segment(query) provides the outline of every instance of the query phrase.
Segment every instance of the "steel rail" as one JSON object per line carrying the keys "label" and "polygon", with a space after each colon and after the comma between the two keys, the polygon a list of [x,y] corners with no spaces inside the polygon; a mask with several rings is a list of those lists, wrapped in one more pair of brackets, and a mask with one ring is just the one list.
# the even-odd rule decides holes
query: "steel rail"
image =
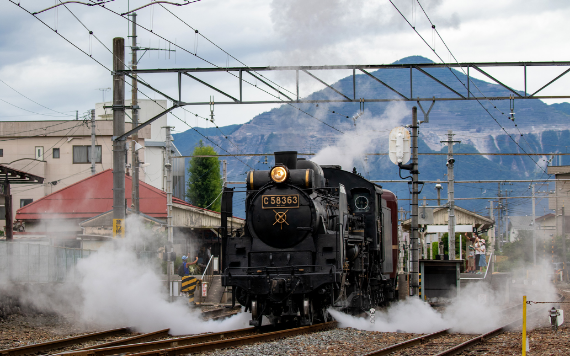
{"label": "steel rail", "polygon": [[[522,322],[522,317],[514,321],[507,324],[501,327],[471,339],[456,346],[439,353],[435,356],[447,356],[456,354],[465,350],[476,344],[483,342],[493,337]],[[540,312],[540,310],[538,310],[527,314],[530,316]],[[560,303],[566,298],[560,295]]]}
{"label": "steel rail", "polygon": [[336,327],[337,323],[336,321],[331,321],[331,322],[296,328],[264,333],[257,335],[248,336],[217,341],[184,346],[175,347],[167,349],[155,350],[147,352],[130,354],[139,356],[148,355],[155,355],[159,356],[164,355],[175,355],[204,352],[223,348],[227,348],[246,345],[262,341],[271,341],[277,339],[294,336],[301,334],[324,330]]}
{"label": "steel rail", "polygon": [[429,340],[434,338],[439,337],[447,333],[451,329],[445,329],[431,334],[425,335],[412,339],[393,345],[386,347],[382,349],[376,350],[363,355],[361,356],[378,356],[387,355],[391,353],[395,352],[399,350],[409,348],[419,344],[421,344]]}
{"label": "steel rail", "polygon": [[62,353],[59,355],[74,356],[94,356],[137,353],[160,349],[167,349],[180,346],[216,341],[228,337],[238,338],[256,332],[263,332],[271,329],[263,328],[258,329],[252,327],[248,328],[234,330],[223,332],[185,336],[163,340],[123,345],[119,345],[107,347],[74,350]]}
{"label": "steel rail", "polygon": [[77,350],[88,350],[92,349],[130,344],[144,342],[156,339],[161,337],[165,337],[169,336],[170,329],[165,329],[157,331],[143,334],[123,339],[115,341],[99,344],[79,349]]}
{"label": "steel rail", "polygon": [[22,355],[35,354],[41,352],[52,350],[92,340],[113,336],[124,333],[131,332],[131,328],[119,328],[117,329],[108,330],[104,331],[86,334],[78,336],[35,344],[24,346],[8,349],[0,350],[0,355]]}

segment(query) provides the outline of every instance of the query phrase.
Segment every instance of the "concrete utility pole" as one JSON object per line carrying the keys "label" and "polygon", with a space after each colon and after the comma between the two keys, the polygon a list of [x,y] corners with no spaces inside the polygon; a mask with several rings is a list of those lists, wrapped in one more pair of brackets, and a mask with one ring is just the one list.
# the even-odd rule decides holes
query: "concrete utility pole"
{"label": "concrete utility pole", "polygon": [[437,191],[437,205],[440,206],[441,206],[441,192],[442,186],[440,182],[440,179],[437,179],[438,183],[436,183],[435,188]]}
{"label": "concrete utility pole", "polygon": [[[125,69],[124,60],[124,38],[113,38],[113,134],[114,138],[125,134],[125,110],[124,106],[125,86],[124,76],[118,73]],[[125,140],[113,140],[113,219],[125,219]]]}
{"label": "concrete utility pole", "polygon": [[[493,243],[489,243],[489,245],[491,252],[494,252],[494,245],[495,247],[494,241],[496,237],[495,228],[495,223],[492,228],[491,233],[489,237],[493,239]],[[490,201],[490,217],[494,222],[494,216],[493,201]]]}
{"label": "concrete utility pole", "polygon": [[411,172],[412,174],[412,192],[411,215],[411,231],[410,240],[411,246],[411,280],[412,296],[419,296],[419,252],[418,239],[419,235],[418,226],[418,198],[419,193],[418,184],[418,132],[417,107],[412,107],[412,132],[411,136],[412,166]]}
{"label": "concrete utility pole", "polygon": [[223,188],[226,188],[227,186],[228,179],[227,178],[227,160],[222,160],[222,164],[223,180]]}
{"label": "concrete utility pole", "polygon": [[462,141],[453,141],[453,135],[452,130],[448,130],[448,141],[440,141],[448,144],[448,154],[447,161],[448,173],[447,171],[448,179],[448,242],[449,260],[455,260],[455,225],[454,202],[454,169],[453,146],[454,143],[459,143]]}
{"label": "concrete utility pole", "polygon": [[[133,133],[131,143],[132,156],[131,160],[132,166],[132,199],[133,209],[136,215],[140,212],[139,199],[139,161],[138,152],[136,148],[136,144],[138,140],[138,133]],[[137,73],[132,73],[132,98],[131,102],[132,110],[132,128],[138,127],[138,104]],[[131,14],[132,22],[132,42],[131,46],[132,56],[131,62],[132,70],[137,70],[137,49],[136,37],[137,39],[136,30],[136,19],[137,13]]]}
{"label": "concrete utility pole", "polygon": [[535,266],[536,264],[536,252],[537,254],[536,247],[536,222],[535,201],[535,184],[531,184],[532,190],[532,234],[533,254],[533,262]]}
{"label": "concrete utility pole", "polygon": [[92,109],[91,112],[91,157],[91,174],[94,175],[96,174],[96,154],[95,147],[96,149],[95,142],[96,138],[95,121],[95,109]]}
{"label": "concrete utility pole", "polygon": [[566,265],[567,267],[567,263],[566,252],[567,252],[566,245],[566,241],[565,220],[565,211],[564,202],[561,211],[562,217],[561,215],[562,221],[562,251],[563,273],[563,278],[566,282],[568,279],[567,272]]}
{"label": "concrete utility pole", "polygon": [[173,253],[173,236],[172,213],[172,170],[171,147],[171,141],[172,139],[170,131],[172,127],[166,125],[166,158],[165,162],[166,174],[166,184],[167,206],[167,230],[168,248],[169,250],[167,266],[168,284],[169,291],[171,287],[171,282],[172,276],[174,272],[174,261],[172,257]]}
{"label": "concrete utility pole", "polygon": [[501,183],[498,183],[498,203],[497,216],[498,232],[497,236],[498,240],[498,246],[500,251],[502,251],[502,225],[501,227],[502,221],[502,212],[501,191]]}

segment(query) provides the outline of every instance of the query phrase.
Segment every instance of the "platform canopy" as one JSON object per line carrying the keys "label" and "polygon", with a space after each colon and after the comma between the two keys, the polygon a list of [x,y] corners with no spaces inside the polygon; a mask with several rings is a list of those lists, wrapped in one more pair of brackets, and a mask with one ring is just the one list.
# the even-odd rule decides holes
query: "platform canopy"
{"label": "platform canopy", "polygon": [[4,165],[0,165],[0,196],[4,197],[5,213],[6,229],[5,227],[7,241],[11,241],[13,238],[13,229],[12,206],[12,197],[10,191],[10,186],[13,184],[41,184],[44,182],[44,178],[25,172],[8,167]]}
{"label": "platform canopy", "polygon": [[0,181],[4,182],[7,178],[10,184],[40,184],[44,182],[44,178],[25,172],[8,167],[4,165],[0,165]]}

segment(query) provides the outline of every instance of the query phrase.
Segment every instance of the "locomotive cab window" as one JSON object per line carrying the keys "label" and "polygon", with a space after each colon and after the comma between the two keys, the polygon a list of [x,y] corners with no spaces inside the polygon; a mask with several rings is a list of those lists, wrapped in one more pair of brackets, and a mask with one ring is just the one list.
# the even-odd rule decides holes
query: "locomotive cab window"
{"label": "locomotive cab window", "polygon": [[370,192],[365,188],[356,188],[351,190],[352,195],[353,199],[354,212],[357,213],[369,212],[370,210],[371,204],[375,204],[373,200],[370,196]]}

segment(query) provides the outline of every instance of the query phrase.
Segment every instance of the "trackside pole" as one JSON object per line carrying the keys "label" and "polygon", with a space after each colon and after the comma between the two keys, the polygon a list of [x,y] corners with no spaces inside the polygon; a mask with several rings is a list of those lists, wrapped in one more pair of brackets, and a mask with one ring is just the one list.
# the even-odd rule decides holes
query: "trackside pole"
{"label": "trackside pole", "polygon": [[523,319],[522,326],[522,356],[526,356],[527,345],[526,328],[526,313],[527,297],[523,295],[523,312],[522,321]]}

